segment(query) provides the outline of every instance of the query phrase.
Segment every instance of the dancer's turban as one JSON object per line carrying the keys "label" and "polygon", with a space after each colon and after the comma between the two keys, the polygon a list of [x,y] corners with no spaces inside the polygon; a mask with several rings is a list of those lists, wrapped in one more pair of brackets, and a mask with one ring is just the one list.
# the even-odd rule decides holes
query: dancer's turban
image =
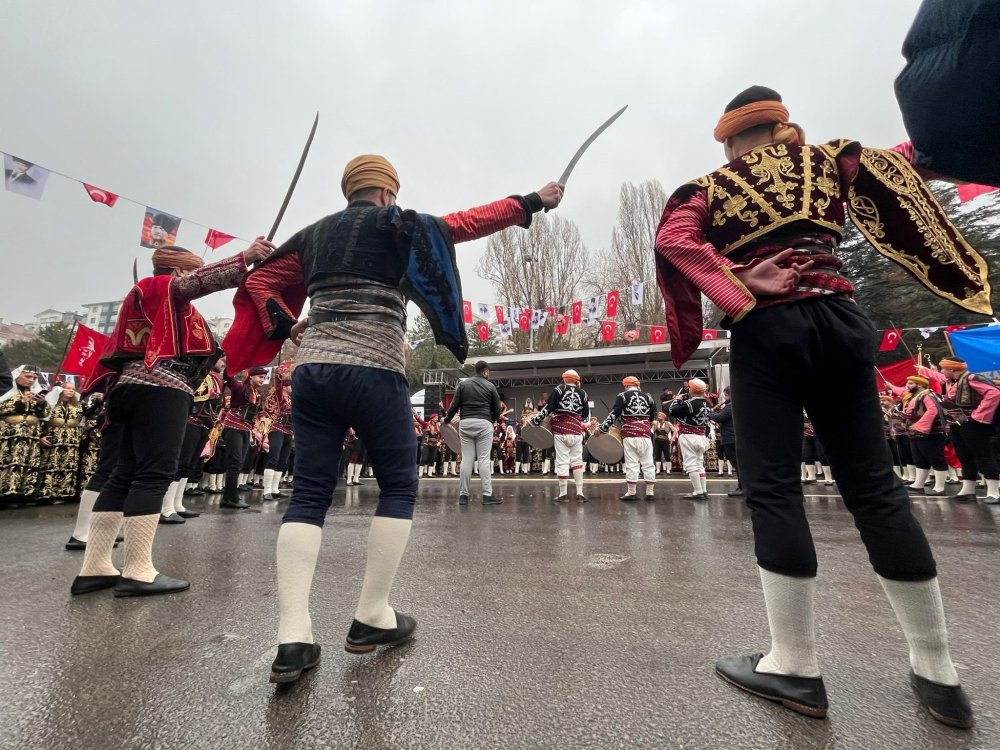
{"label": "dancer's turban", "polygon": [[571,369],[566,371],[562,374],[562,378],[564,382],[574,382],[578,384],[582,381],[578,373],[575,370]]}
{"label": "dancer's turban", "polygon": [[964,360],[958,359],[944,358],[939,363],[939,367],[957,370],[963,370],[967,369],[967,364]]}
{"label": "dancer's turban", "polygon": [[177,246],[169,246],[155,250],[152,256],[152,264],[155,269],[172,269],[186,271],[194,270],[203,266],[203,260],[192,252]]}
{"label": "dancer's turban", "polygon": [[728,104],[714,131],[714,137],[719,143],[750,128],[760,125],[773,124],[772,138],[775,143],[791,145],[801,145],[805,139],[804,131],[796,124],[788,122],[789,116],[787,108],[782,104],[780,95],[774,90],[761,86],[753,86],[741,93]]}
{"label": "dancer's turban", "polygon": [[909,376],[906,381],[914,383],[923,388],[928,388],[930,383],[928,379],[920,376]]}
{"label": "dancer's turban", "polygon": [[353,158],[345,167],[341,185],[344,196],[348,198],[357,191],[369,188],[387,189],[398,195],[400,184],[398,175],[392,164],[382,156],[367,154]]}
{"label": "dancer's turban", "polygon": [[633,376],[628,376],[622,379],[622,385],[627,388],[630,387],[639,387],[640,383],[639,379]]}

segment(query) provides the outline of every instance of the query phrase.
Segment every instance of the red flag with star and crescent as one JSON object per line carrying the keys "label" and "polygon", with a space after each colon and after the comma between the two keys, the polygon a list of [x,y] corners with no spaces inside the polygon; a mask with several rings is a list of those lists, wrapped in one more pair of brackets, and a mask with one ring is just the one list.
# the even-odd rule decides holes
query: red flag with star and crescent
{"label": "red flag with star and crescent", "polygon": [[608,292],[606,300],[606,313],[608,317],[616,317],[617,315],[620,293],[619,289],[614,291]]}
{"label": "red flag with star and crescent", "polygon": [[895,350],[899,343],[903,329],[888,329],[883,332],[883,336],[880,344],[879,351],[882,352],[890,352]]}
{"label": "red flag with star and crescent", "polygon": [[709,329],[703,329],[702,334],[702,340],[714,340],[719,338],[719,333],[717,330]]}
{"label": "red flag with star and crescent", "polygon": [[496,322],[502,325],[505,321],[504,308],[503,306],[495,305]]}
{"label": "red flag with star and crescent", "polygon": [[82,183],[89,196],[93,201],[103,204],[109,207],[113,207],[118,199],[118,195],[111,192],[86,183]]}
{"label": "red flag with star and crescent", "polygon": [[236,237],[213,229],[209,229],[203,242],[213,250],[214,250],[232,240]]}
{"label": "red flag with star and crescent", "polygon": [[649,336],[651,344],[663,344],[666,340],[666,326],[649,326]]}
{"label": "red flag with star and crescent", "polygon": [[468,300],[463,300],[462,304],[463,308],[463,318],[465,323],[469,324],[473,323],[473,313],[472,302]]}
{"label": "red flag with star and crescent", "polygon": [[578,325],[582,323],[582,301],[576,301],[572,303],[571,312],[572,325]]}
{"label": "red flag with star and crescent", "polygon": [[485,322],[481,322],[476,326],[479,339],[480,341],[484,342],[489,339],[489,324]]}
{"label": "red flag with star and crescent", "polygon": [[602,335],[602,340],[606,342],[613,341],[617,324],[613,321],[603,321],[601,325]]}
{"label": "red flag with star and crescent", "polygon": [[518,316],[518,326],[520,331],[525,332],[529,331],[531,323],[532,314],[532,310],[522,310]]}

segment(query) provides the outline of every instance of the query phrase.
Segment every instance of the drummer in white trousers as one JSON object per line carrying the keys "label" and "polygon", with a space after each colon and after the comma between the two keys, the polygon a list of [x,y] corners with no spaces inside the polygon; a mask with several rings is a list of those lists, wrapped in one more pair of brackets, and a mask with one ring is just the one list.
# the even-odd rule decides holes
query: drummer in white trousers
{"label": "drummer in white trousers", "polygon": [[459,430],[462,458],[460,472],[460,484],[459,505],[467,505],[470,497],[470,481],[474,462],[478,461],[483,505],[500,504],[500,499],[493,496],[490,454],[492,446],[494,424],[501,414],[500,396],[494,384],[488,380],[489,368],[485,361],[480,360],[475,366],[476,375],[460,382],[444,420],[445,424],[449,424],[456,414],[461,411]]}
{"label": "drummer in white trousers", "polygon": [[583,493],[583,462],[582,458],[583,434],[591,416],[587,392],[582,389],[580,375],[571,368],[562,374],[563,383],[554,389],[542,409],[530,420],[532,425],[539,426],[548,415],[552,416],[551,426],[556,457],[555,467],[558,480],[558,495],[554,498],[555,502],[565,503],[569,501],[568,482],[572,475],[575,486],[575,495],[577,502],[588,502]]}
{"label": "drummer in white trousers", "polygon": [[599,428],[602,433],[608,433],[616,420],[620,421],[627,485],[625,494],[619,498],[623,501],[637,501],[636,491],[640,468],[645,486],[645,497],[648,502],[654,500],[656,474],[653,457],[652,434],[652,423],[655,413],[654,401],[651,395],[641,391],[639,378],[628,376],[621,381],[625,390],[618,394],[611,411]]}

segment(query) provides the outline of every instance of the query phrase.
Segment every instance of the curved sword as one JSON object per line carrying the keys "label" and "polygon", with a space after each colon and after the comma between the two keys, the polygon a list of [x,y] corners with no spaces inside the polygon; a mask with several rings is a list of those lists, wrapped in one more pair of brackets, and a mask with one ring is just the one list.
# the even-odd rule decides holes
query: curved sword
{"label": "curved sword", "polygon": [[317,129],[319,113],[317,112],[309,135],[296,169],[277,216],[267,236],[267,240],[273,240],[290,200],[296,186],[301,173],[312,142]]}
{"label": "curved sword", "polygon": [[588,137],[576,152],[562,173],[558,181],[561,184],[565,184],[580,158],[592,143],[613,123],[624,113],[628,105],[626,105],[616,112],[609,118]]}

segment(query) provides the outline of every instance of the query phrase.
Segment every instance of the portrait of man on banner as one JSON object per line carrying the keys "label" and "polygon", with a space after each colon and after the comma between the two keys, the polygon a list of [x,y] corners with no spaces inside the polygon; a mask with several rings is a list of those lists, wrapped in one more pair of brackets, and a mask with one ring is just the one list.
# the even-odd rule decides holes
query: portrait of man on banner
{"label": "portrait of man on banner", "polygon": [[176,237],[181,219],[152,208],[147,207],[144,217],[140,244],[144,247],[154,249],[170,246],[176,244]]}
{"label": "portrait of man on banner", "polygon": [[6,190],[37,200],[41,198],[49,175],[49,171],[19,157],[4,154],[4,181]]}

